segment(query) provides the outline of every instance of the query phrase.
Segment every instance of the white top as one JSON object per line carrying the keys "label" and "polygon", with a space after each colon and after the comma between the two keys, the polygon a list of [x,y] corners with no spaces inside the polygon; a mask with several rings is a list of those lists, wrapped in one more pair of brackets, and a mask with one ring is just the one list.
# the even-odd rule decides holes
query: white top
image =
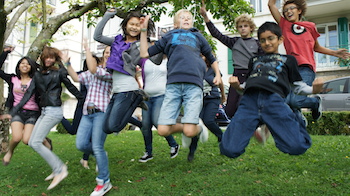
{"label": "white top", "polygon": [[144,64],[143,68],[144,76],[144,90],[150,97],[154,97],[162,95],[166,94],[165,93],[165,91],[167,79],[167,59],[163,59],[162,63],[159,65],[154,64],[151,60],[147,59]]}
{"label": "white top", "polygon": [[113,71],[112,78],[113,79],[112,90],[113,93],[118,93],[132,91],[140,89],[136,80],[133,76],[124,74],[120,72],[116,71]]}

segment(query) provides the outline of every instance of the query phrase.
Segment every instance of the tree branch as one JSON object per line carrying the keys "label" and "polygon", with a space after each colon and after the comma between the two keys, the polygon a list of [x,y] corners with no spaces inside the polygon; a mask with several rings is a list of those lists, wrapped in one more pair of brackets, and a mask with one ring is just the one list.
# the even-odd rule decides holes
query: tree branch
{"label": "tree branch", "polygon": [[30,2],[30,0],[14,0],[12,1],[6,6],[5,11],[8,15],[9,14],[16,8],[20,5],[24,3],[25,2]]}
{"label": "tree branch", "polygon": [[4,38],[5,43],[6,41],[13,30],[15,26],[15,25],[20,17],[29,7],[31,3],[29,2],[31,1],[25,1],[21,6],[16,12],[8,23],[5,31]]}
{"label": "tree branch", "polygon": [[98,4],[96,0],[82,6],[78,5],[72,6],[73,7],[69,10],[61,14],[51,18],[48,21],[46,27],[41,30],[39,34],[33,42],[28,52],[28,56],[32,58],[33,59],[37,59],[42,51],[44,47],[61,26],[66,22],[76,18],[79,18],[87,12],[95,8],[97,8]]}

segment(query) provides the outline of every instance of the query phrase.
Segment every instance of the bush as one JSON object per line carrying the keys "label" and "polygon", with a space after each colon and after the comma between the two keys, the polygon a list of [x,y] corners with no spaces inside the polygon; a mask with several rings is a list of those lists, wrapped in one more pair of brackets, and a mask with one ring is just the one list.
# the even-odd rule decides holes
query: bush
{"label": "bush", "polygon": [[[57,132],[61,134],[67,134],[68,132],[67,131],[63,126],[61,122],[56,126],[56,128]],[[71,123],[72,123],[73,119],[66,119]]]}
{"label": "bush", "polygon": [[312,112],[303,112],[309,123],[308,124],[307,130],[310,134],[315,135],[350,135],[350,112],[345,111],[343,112],[324,111],[322,115],[321,119],[315,122],[312,118],[311,113]]}

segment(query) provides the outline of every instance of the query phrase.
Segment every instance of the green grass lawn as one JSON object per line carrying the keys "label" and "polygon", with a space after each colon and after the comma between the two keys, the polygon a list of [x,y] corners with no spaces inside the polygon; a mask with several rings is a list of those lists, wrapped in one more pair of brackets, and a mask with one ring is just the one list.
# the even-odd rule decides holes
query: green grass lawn
{"label": "green grass lawn", "polygon": [[[138,159],[143,155],[144,147],[141,131],[128,131],[116,135],[112,134],[108,136],[105,147],[108,152],[110,175],[113,188],[107,195],[137,196],[144,195],[172,195],[176,196],[197,195],[219,196],[224,195],[321,195],[350,195],[350,136],[312,136],[313,145],[304,155],[292,156],[280,152],[274,145],[274,141],[270,137],[265,145],[260,145],[253,138],[246,149],[246,153],[236,159],[231,159],[219,154],[219,150],[216,138],[212,133],[207,143],[200,143],[193,162],[187,163],[188,149],[180,149],[179,155],[174,159],[170,159],[169,150],[166,140],[154,133],[154,159],[146,163],[139,163]],[[20,144],[17,148],[11,162],[7,167],[0,165],[0,195],[32,195],[36,196],[43,195],[89,195],[95,186],[95,158],[89,160],[90,170],[84,169],[79,162],[83,154],[75,148],[75,136],[58,134],[52,131],[49,136],[53,141],[54,151],[68,166],[69,176],[50,192],[46,190],[50,183],[43,180],[52,172],[44,160],[28,146]],[[181,135],[177,134],[174,138],[181,144]]]}

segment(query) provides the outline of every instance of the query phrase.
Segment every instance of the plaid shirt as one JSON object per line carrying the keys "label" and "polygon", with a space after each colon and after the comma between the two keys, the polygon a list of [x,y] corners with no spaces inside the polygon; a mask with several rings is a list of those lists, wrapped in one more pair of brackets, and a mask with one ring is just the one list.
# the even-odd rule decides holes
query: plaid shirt
{"label": "plaid shirt", "polygon": [[84,103],[83,110],[83,114],[86,115],[88,114],[87,110],[87,106],[89,102],[95,103],[95,107],[105,112],[109,103],[112,86],[112,75],[108,72],[107,72],[106,68],[102,68],[102,66],[99,66],[95,74],[91,74],[91,72],[89,71],[82,72],[82,73],[78,75],[80,83],[84,85],[87,85],[88,89],[85,102]]}

